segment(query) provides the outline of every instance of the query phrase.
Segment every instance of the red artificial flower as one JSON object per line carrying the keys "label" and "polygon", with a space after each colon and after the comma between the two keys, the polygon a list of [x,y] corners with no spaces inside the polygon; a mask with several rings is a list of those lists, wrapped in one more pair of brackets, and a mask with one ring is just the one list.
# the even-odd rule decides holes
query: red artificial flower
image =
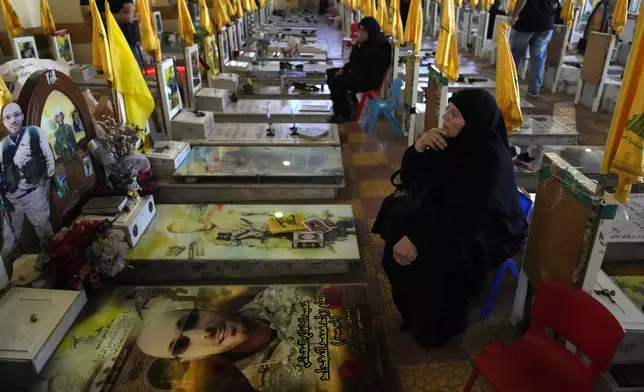
{"label": "red artificial flower", "polygon": [[329,305],[329,309],[337,309],[341,308],[343,302],[341,289],[337,286],[331,286],[327,285],[322,287],[318,292],[319,295],[323,295],[326,299],[326,303]]}
{"label": "red artificial flower", "polygon": [[367,371],[367,366],[363,358],[355,358],[353,359],[349,359],[344,361],[340,367],[340,372],[344,378],[350,378],[358,376],[363,376]]}

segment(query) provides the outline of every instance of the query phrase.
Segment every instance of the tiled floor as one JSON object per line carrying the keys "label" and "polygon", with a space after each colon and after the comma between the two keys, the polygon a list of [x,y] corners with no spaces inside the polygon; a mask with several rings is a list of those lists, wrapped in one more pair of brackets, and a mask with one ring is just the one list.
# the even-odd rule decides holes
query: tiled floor
{"label": "tiled floor", "polygon": [[[443,349],[431,351],[425,351],[417,347],[409,336],[398,331],[399,317],[391,297],[390,287],[380,264],[384,246],[377,236],[369,233],[383,198],[393,191],[388,178],[399,166],[402,155],[407,146],[406,140],[396,140],[393,128],[383,121],[378,126],[374,137],[367,137],[359,123],[346,124],[340,127],[343,162],[347,181],[336,202],[351,204],[356,218],[362,264],[369,291],[370,301],[379,340],[387,384],[390,391],[461,391],[472,369],[470,360],[480,353],[486,344],[496,340],[511,342],[520,336],[508,320],[516,283],[509,276],[503,284],[492,313],[484,322],[479,321],[480,299],[471,303],[469,315],[471,323],[466,332]],[[557,120],[576,129],[581,134],[579,144],[603,145],[610,126],[611,114],[592,113],[587,109],[573,103],[574,96],[561,94],[552,94],[544,90],[541,97],[529,100],[535,107],[534,114],[553,115]],[[322,26],[317,33],[329,45],[331,57],[339,55],[340,36],[336,32]],[[642,268],[622,267],[612,267],[608,274],[635,274],[644,275]],[[487,65],[480,67],[480,73],[494,78],[494,68]]]}

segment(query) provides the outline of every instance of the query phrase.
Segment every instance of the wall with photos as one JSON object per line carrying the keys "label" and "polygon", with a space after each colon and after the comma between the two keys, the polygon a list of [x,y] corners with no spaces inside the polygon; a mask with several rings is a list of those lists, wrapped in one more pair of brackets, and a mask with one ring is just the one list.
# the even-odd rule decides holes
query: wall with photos
{"label": "wall with photos", "polygon": [[[57,29],[65,29],[69,31],[71,38],[75,61],[81,64],[90,63],[92,54],[91,49],[91,29],[83,21],[78,0],[50,0],[49,4]],[[24,35],[32,35],[36,37],[36,43],[41,53],[46,57],[50,57],[48,52],[49,48],[49,42],[44,36],[40,27],[40,17],[39,0],[11,0],[14,8],[26,30]],[[9,37],[4,25],[3,18],[0,18],[0,47],[6,57],[12,57],[11,45]]]}

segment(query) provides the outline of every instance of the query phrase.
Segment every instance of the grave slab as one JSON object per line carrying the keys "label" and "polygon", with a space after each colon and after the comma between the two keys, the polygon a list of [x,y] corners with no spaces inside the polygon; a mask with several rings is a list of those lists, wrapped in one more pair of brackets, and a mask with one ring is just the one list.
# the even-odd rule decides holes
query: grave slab
{"label": "grave slab", "polygon": [[267,125],[259,123],[218,123],[214,125],[214,130],[207,139],[190,139],[186,141],[193,146],[216,145],[250,145],[257,146],[292,145],[305,146],[328,145],[339,146],[340,143],[337,125],[333,124],[296,124],[298,130],[305,134],[313,131],[328,132],[328,135],[322,137],[317,140],[312,140],[297,136],[292,134],[293,123],[285,123],[273,124],[274,136],[267,135]]}
{"label": "grave slab", "polygon": [[[347,273],[360,261],[354,220],[350,205],[261,205],[223,204],[157,204],[157,214],[135,248],[131,249],[125,257],[134,268],[120,275],[120,280],[138,284],[150,282],[177,281],[192,281],[204,279],[237,278]],[[311,233],[302,222],[314,219],[320,230]],[[303,238],[314,242],[297,242]],[[328,231],[320,236],[319,231]]]}
{"label": "grave slab", "polygon": [[[369,304],[366,286],[361,284],[239,285],[205,285],[196,286],[175,285],[112,288],[90,300],[34,382],[31,391],[88,391],[155,392],[162,390],[188,390],[194,392],[233,391],[316,391],[341,392],[358,390],[376,391],[383,382],[380,354]],[[249,326],[269,328],[272,338],[258,352],[248,356],[223,359],[227,351],[234,351],[243,332],[251,340],[258,329]],[[212,331],[202,343],[192,341],[189,347],[172,352],[173,342],[178,336],[176,325],[190,318],[199,320],[198,327]],[[224,339],[226,348],[219,356],[207,340]]]}

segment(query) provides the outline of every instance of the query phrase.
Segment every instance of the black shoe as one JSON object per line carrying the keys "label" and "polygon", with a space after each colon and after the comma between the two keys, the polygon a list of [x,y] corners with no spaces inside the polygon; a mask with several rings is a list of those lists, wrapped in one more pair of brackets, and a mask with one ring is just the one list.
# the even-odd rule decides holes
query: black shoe
{"label": "black shoe", "polygon": [[337,124],[341,124],[351,122],[353,121],[353,119],[349,117],[339,116],[334,115],[330,117],[329,117],[327,121],[330,123]]}

